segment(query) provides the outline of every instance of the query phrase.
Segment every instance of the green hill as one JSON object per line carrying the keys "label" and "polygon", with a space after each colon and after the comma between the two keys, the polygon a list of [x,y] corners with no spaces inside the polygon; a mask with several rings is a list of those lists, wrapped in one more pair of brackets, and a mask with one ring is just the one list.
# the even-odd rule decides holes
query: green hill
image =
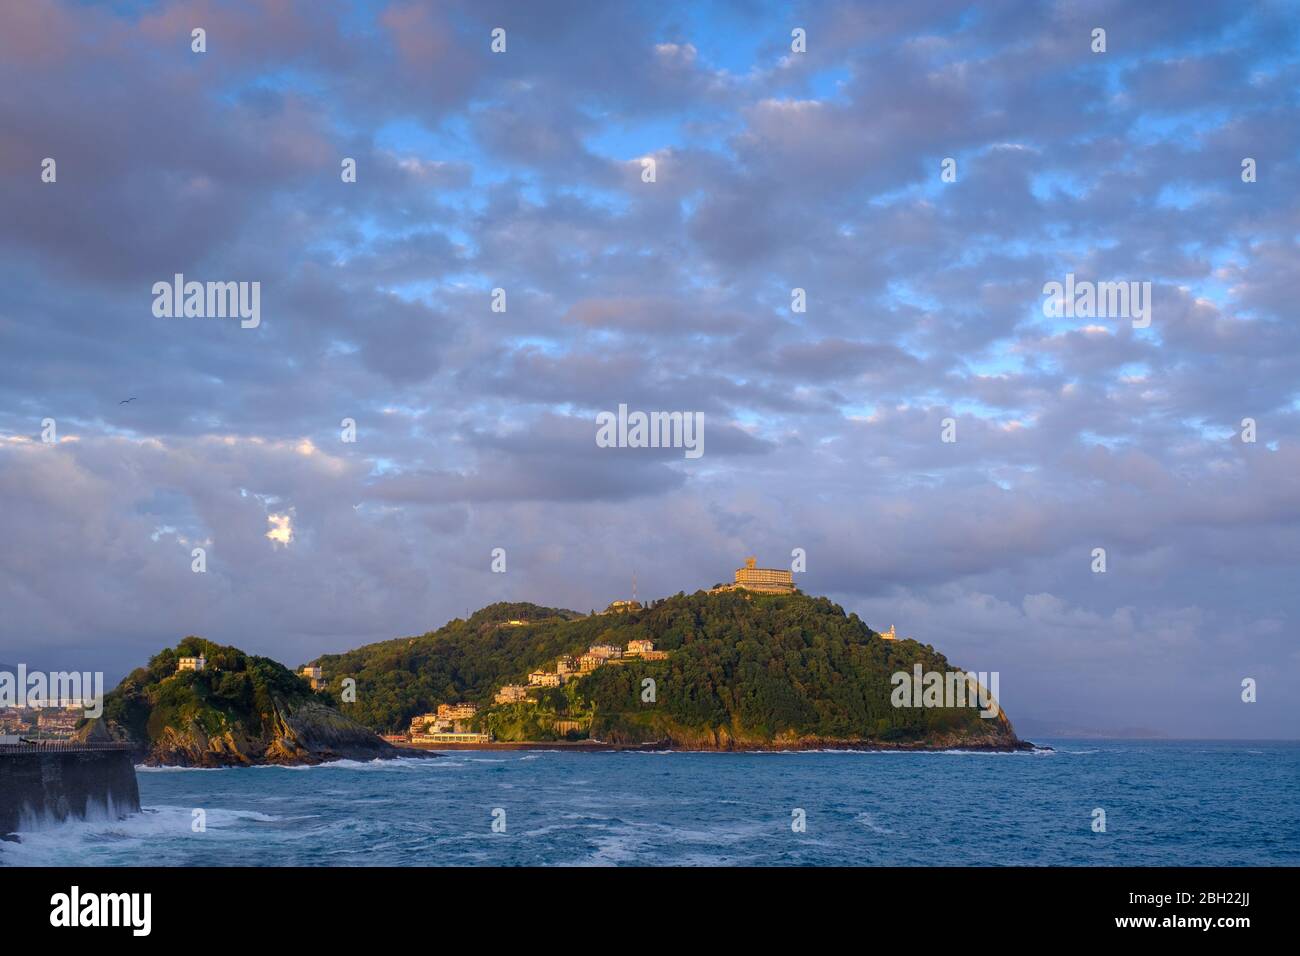
{"label": "green hill", "polygon": [[[313,763],[346,757],[362,759],[396,755],[397,751],[367,728],[336,710],[326,694],[313,692],[307,682],[273,660],[252,655],[196,637],[186,637],[175,649],[164,649],[105,696],[103,717],[80,728],[84,739],[115,739],[136,743],[145,762],[158,765],[221,766],[267,763],[290,764]],[[177,671],[180,657],[206,657],[204,671]]]}
{"label": "green hill", "polygon": [[[954,670],[935,648],[911,640],[887,641],[826,598],[734,592],[702,593],[679,594],[638,611],[590,616],[527,604],[496,604],[425,635],[379,643],[318,659],[336,699],[345,677],[356,680],[356,702],[341,705],[344,712],[385,733],[404,729],[412,717],[445,702],[470,701],[483,707],[473,726],[491,730],[499,740],[541,740],[580,736],[618,744],[649,742],[703,748],[864,745],[942,747],[1022,747],[1005,715],[983,720],[973,708],[899,708],[891,705],[891,674],[921,665],[926,672]],[[558,655],[579,655],[593,644],[625,645],[646,638],[670,656],[662,661],[627,660],[604,666],[562,687],[534,691],[535,702],[492,706],[493,693],[505,683],[526,683],[530,670],[554,670]],[[642,701],[646,677],[655,681],[654,702]],[[511,618],[530,622],[525,626],[508,625]]]}

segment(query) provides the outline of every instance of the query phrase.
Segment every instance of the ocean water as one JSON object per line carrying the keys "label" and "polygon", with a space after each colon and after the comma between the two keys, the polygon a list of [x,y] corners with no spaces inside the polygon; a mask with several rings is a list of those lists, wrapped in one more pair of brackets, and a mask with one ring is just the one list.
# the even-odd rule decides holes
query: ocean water
{"label": "ocean water", "polygon": [[[553,751],[459,751],[436,759],[229,770],[138,769],[143,812],[123,821],[95,820],[59,824],[23,835],[21,844],[0,843],[0,865],[351,865],[1300,865],[1300,743],[1048,740],[1055,750],[1012,754],[817,752],[785,753],[580,753]],[[1094,808],[1106,811],[1106,832],[1093,832]],[[794,810],[804,810],[805,832],[791,830]],[[494,811],[504,811],[505,832],[493,832]],[[205,831],[193,830],[196,808],[205,811]]]}

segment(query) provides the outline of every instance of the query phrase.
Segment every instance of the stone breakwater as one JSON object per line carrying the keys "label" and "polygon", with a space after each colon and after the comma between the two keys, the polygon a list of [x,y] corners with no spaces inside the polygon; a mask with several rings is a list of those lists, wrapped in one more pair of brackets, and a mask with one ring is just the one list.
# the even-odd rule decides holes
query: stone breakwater
{"label": "stone breakwater", "polygon": [[141,809],[132,751],[124,748],[0,748],[0,836],[71,819],[120,819]]}

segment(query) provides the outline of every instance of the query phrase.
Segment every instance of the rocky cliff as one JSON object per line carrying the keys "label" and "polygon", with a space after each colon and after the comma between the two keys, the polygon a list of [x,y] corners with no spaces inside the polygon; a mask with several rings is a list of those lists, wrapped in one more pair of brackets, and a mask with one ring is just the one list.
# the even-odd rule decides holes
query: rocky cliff
{"label": "rocky cliff", "polygon": [[166,725],[150,740],[137,740],[116,727],[98,722],[88,731],[88,739],[109,739],[126,740],[136,745],[136,756],[143,764],[157,766],[212,767],[264,764],[283,765],[312,765],[339,759],[371,760],[411,755],[406,751],[399,751],[366,728],[331,708],[310,701],[294,705],[275,700],[269,726],[262,730],[252,730],[241,721],[224,723],[215,731],[205,728],[203,719],[194,716],[180,726]]}

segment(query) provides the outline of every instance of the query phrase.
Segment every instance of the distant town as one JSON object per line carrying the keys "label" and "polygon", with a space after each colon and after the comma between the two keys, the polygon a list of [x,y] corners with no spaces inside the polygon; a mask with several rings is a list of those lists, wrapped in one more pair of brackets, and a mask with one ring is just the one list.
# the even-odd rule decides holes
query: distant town
{"label": "distant town", "polygon": [[87,702],[79,700],[66,700],[40,706],[0,708],[0,743],[16,743],[22,740],[38,739],[55,740],[66,740],[71,738],[84,715]]}

